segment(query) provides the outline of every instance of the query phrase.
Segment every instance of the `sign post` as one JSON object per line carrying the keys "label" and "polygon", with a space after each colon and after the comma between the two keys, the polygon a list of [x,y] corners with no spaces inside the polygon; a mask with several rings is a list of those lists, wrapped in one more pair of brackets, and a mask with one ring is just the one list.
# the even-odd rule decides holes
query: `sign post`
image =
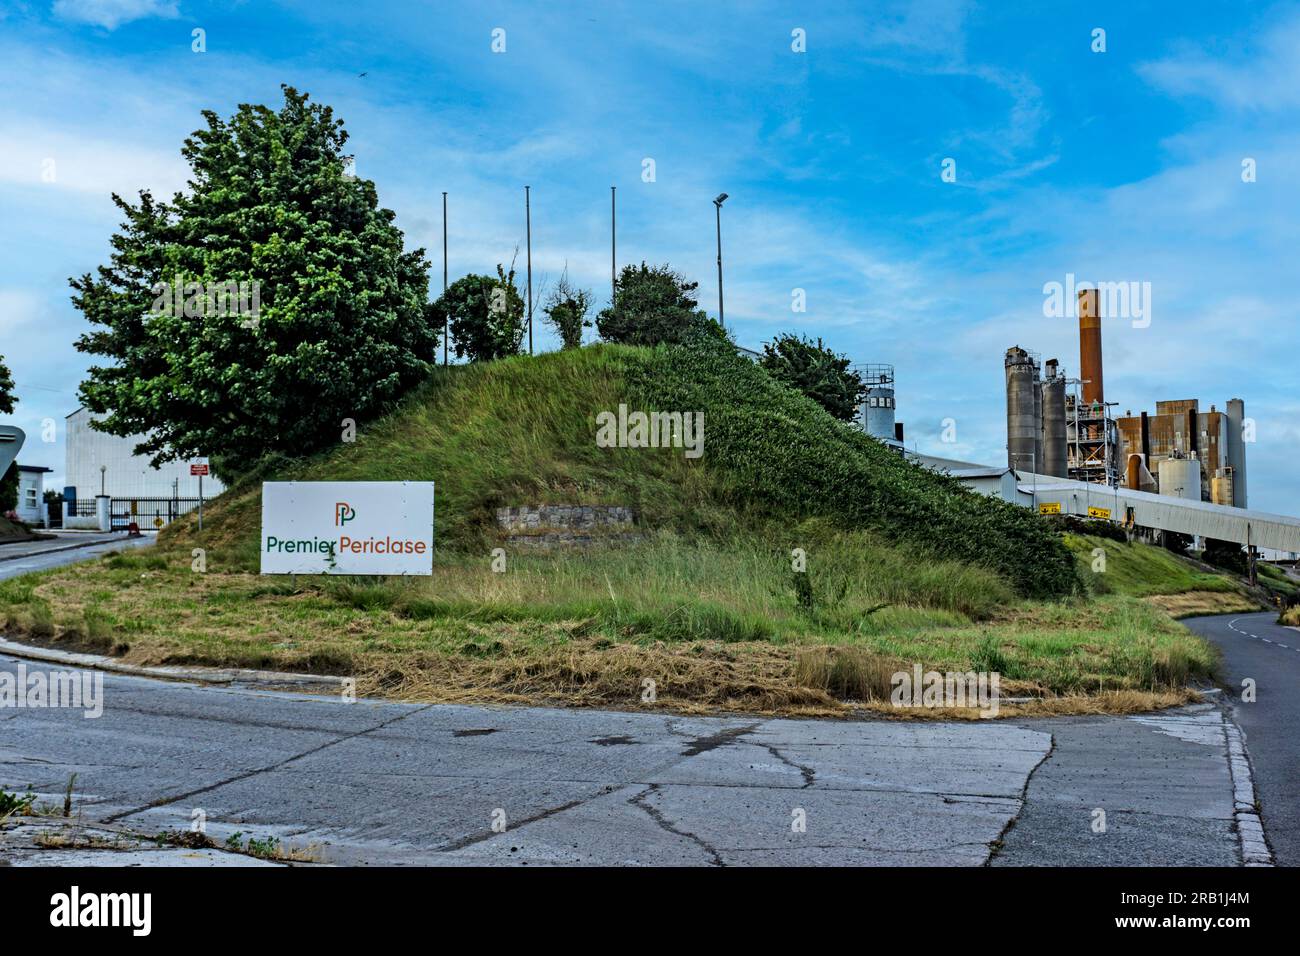
{"label": "sign post", "polygon": [[190,466],[190,472],[191,476],[197,476],[199,480],[198,485],[199,502],[198,507],[198,529],[201,533],[203,529],[203,477],[209,473],[209,465],[206,463],[192,463]]}

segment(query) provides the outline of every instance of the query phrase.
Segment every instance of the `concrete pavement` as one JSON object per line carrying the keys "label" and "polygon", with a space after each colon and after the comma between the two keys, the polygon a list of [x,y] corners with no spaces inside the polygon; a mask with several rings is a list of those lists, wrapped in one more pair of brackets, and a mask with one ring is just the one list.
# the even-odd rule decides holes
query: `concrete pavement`
{"label": "concrete pavement", "polygon": [[[1153,717],[909,723],[678,717],[670,714],[399,704],[170,683],[104,674],[104,716],[92,720],[69,708],[0,710],[0,782],[13,792],[28,786],[58,804],[70,775],[76,773],[77,810],[83,818],[151,833],[188,829],[197,812],[218,844],[234,830],[299,846],[317,843],[326,862],[423,864],[820,865],[1234,864],[1241,859],[1231,821],[1232,791],[1219,712],[1210,705]],[[23,864],[32,855],[0,844],[0,860]],[[1094,833],[1092,812],[1107,809],[1109,828]],[[0,657],[0,670],[15,671],[18,662]]]}
{"label": "concrete pavement", "polygon": [[[88,670],[103,680],[103,716],[89,719],[70,707],[0,708],[0,787],[18,792],[30,785],[43,801],[60,806],[70,775],[77,774],[75,812],[89,833],[184,831],[199,817],[219,845],[232,833],[279,838],[289,846],[319,845],[324,861],[346,864],[1051,865],[1237,864],[1243,859],[1233,809],[1251,789],[1231,768],[1235,726],[1210,704],[1155,715],[955,723],[695,718],[656,713],[418,705],[261,691],[238,685],[194,685]],[[1287,732],[1298,716],[1285,691],[1300,639],[1262,638],[1268,615],[1199,619],[1228,643],[1230,668],[1260,675],[1261,704],[1238,708],[1267,788],[1262,799],[1275,844],[1293,849],[1295,806],[1284,789],[1296,770]],[[123,863],[216,865],[253,859],[211,852],[39,847],[33,838],[40,821],[27,817],[20,832],[0,833],[0,865]],[[0,577],[84,559],[109,550],[152,543],[117,539],[88,548],[0,563]],[[73,662],[25,661],[0,653],[0,674],[67,671]]]}
{"label": "concrete pavement", "polygon": [[[1278,864],[1300,866],[1300,797],[1296,796],[1300,775],[1300,663],[1300,630],[1276,624],[1276,611],[1242,615],[1225,615],[1185,619],[1183,623],[1217,645],[1224,654],[1224,680],[1230,692],[1226,695],[1237,723],[1241,727],[1254,771],[1255,785],[1265,826]],[[1256,699],[1254,703],[1242,700],[1245,680],[1255,681]]]}

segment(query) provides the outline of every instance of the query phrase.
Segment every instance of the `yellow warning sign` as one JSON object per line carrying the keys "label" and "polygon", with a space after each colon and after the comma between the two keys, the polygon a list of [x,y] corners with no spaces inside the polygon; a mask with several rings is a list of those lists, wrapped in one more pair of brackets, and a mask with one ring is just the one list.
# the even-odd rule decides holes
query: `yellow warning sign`
{"label": "yellow warning sign", "polygon": [[1109,520],[1112,516],[1112,509],[1090,506],[1088,508],[1088,515],[1092,518]]}
{"label": "yellow warning sign", "polygon": [[1061,504],[1058,502],[1039,502],[1039,510],[1040,514],[1061,514]]}
{"label": "yellow warning sign", "polygon": [[161,529],[164,525],[164,519],[161,518],[161,516],[156,516],[154,522],[155,527]]}

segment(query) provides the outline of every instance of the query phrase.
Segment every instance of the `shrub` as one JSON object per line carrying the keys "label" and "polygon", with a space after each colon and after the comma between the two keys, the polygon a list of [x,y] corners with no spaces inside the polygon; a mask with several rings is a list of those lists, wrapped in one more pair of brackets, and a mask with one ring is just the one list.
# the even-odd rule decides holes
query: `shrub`
{"label": "shrub", "polygon": [[607,341],[620,344],[648,346],[663,344],[680,344],[701,331],[710,336],[724,340],[726,336],[720,326],[699,309],[696,294],[698,283],[689,282],[667,265],[650,267],[644,262],[638,267],[626,266],[618,276],[613,304],[599,313],[596,324],[600,337]]}

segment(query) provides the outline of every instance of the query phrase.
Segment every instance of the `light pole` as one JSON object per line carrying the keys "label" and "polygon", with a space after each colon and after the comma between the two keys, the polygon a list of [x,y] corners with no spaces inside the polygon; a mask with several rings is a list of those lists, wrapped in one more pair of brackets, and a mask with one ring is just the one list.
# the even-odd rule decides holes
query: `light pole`
{"label": "light pole", "polygon": [[717,235],[717,256],[718,278],[719,310],[719,324],[725,329],[723,294],[723,273],[720,222],[720,214],[722,205],[728,198],[728,194],[724,192],[718,195],[714,201],[716,213]]}
{"label": "light pole", "polygon": [[611,185],[611,309],[614,305],[616,292],[616,187]]}
{"label": "light pole", "polygon": [[[447,226],[447,192],[443,190],[443,242],[444,264],[444,298],[448,289]],[[444,366],[448,365],[449,314],[449,313],[444,312]]]}
{"label": "light pole", "polygon": [[106,465],[101,465],[100,472],[101,470],[101,497],[105,496]]}
{"label": "light pole", "polygon": [[529,354],[533,355],[533,312],[532,289],[531,254],[531,224],[530,201],[530,187],[525,185],[526,207],[527,288],[528,304],[528,320]]}

